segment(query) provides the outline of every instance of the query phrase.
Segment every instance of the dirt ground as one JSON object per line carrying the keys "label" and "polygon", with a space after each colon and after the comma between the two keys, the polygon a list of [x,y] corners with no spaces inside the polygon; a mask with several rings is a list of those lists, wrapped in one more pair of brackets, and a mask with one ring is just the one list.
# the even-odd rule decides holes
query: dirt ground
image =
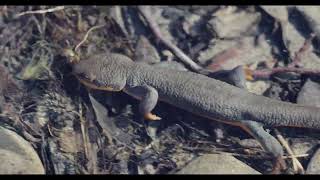
{"label": "dirt ground", "polygon": [[[259,6],[139,6],[0,6],[0,13],[0,93],[0,108],[1,112],[0,125],[13,129],[20,135],[31,143],[41,159],[47,174],[165,174],[177,172],[192,160],[203,154],[229,153],[244,163],[262,173],[269,173],[272,168],[271,158],[252,137],[239,128],[208,120],[167,104],[159,102],[153,112],[163,119],[159,122],[145,122],[138,112],[138,101],[122,92],[104,92],[88,89],[79,83],[72,73],[71,63],[106,51],[124,54],[136,61],[141,61],[151,64],[168,61],[176,64],[163,65],[200,73],[204,70],[220,74],[212,77],[228,82],[226,73],[238,66],[246,66],[253,75],[253,80],[246,83],[248,91],[283,101],[319,106],[318,96],[320,83],[319,30],[320,21],[317,12],[320,7],[289,6],[269,7]],[[293,150],[307,155],[297,158],[306,170],[319,143],[319,131],[295,128],[276,128],[290,145]],[[290,158],[286,158],[288,167],[283,173],[288,174],[297,173]],[[293,148],[307,142],[312,145],[305,153]],[[267,127],[272,135],[276,135],[275,128]],[[307,81],[315,82],[314,86],[305,86]]]}

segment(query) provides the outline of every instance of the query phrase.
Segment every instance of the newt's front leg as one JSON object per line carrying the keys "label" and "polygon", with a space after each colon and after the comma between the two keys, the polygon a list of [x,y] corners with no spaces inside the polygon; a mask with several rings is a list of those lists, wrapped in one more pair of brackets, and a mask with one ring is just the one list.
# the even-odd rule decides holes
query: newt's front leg
{"label": "newt's front leg", "polygon": [[139,86],[124,88],[124,92],[140,100],[139,108],[139,112],[143,115],[145,119],[150,120],[160,120],[161,118],[151,113],[151,112],[155,107],[158,101],[158,93],[156,89],[148,85],[142,85],[140,86]]}
{"label": "newt's front leg", "polygon": [[158,139],[157,138],[156,132],[158,128],[160,123],[158,120],[161,120],[161,118],[151,113],[151,112],[155,107],[158,101],[158,93],[156,89],[148,85],[140,85],[142,86],[128,87],[127,87],[122,90],[131,96],[139,100],[140,100],[139,109],[139,113],[143,116],[145,120],[150,120],[146,128],[147,132],[149,136],[153,141],[153,147],[158,147],[159,143]]}

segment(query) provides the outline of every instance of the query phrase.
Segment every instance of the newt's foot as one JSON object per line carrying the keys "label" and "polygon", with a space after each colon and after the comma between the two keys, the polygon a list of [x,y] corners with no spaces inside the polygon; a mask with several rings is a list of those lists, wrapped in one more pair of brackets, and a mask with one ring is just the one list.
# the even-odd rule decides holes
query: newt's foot
{"label": "newt's foot", "polygon": [[280,174],[283,169],[284,171],[287,167],[285,162],[283,158],[281,157],[283,156],[280,156],[276,158],[273,165],[273,170],[269,173],[272,174]]}
{"label": "newt's foot", "polygon": [[144,115],[144,117],[147,121],[148,120],[154,121],[161,120],[161,117],[159,117],[151,113],[148,113]]}
{"label": "newt's foot", "polygon": [[253,76],[253,72],[250,68],[249,70],[249,67],[245,65],[244,68],[246,80],[250,81],[254,80]]}

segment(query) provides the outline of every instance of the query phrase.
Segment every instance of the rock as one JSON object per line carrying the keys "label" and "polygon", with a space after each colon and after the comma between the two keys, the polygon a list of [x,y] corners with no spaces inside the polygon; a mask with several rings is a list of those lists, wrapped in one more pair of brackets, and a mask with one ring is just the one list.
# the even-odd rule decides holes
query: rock
{"label": "rock", "polygon": [[110,17],[112,17],[119,26],[123,33],[124,33],[127,37],[129,33],[127,31],[125,26],[125,22],[124,22],[121,10],[121,7],[119,6],[114,6],[110,8]]}
{"label": "rock", "polygon": [[290,138],[290,146],[295,155],[305,154],[309,154],[319,143],[319,140],[311,138]]}
{"label": "rock", "polygon": [[150,164],[145,165],[144,167],[138,166],[138,174],[156,174],[156,170],[155,167]]}
{"label": "rock", "polygon": [[287,11],[288,7],[286,6],[260,6],[261,8],[274,18],[278,21],[288,21],[288,9]]}
{"label": "rock", "polygon": [[94,26],[94,25],[97,21],[97,17],[90,15],[88,17],[87,16],[88,22],[90,26]]}
{"label": "rock", "polygon": [[291,22],[295,23],[299,19],[294,16],[290,16],[290,22],[289,20],[289,16],[288,7],[286,6],[262,6],[260,7],[264,10],[276,20],[280,24],[282,33],[282,36],[284,44],[289,51],[291,59],[292,58],[294,58],[296,52],[303,46],[305,39],[302,35],[295,27]]}
{"label": "rock", "polygon": [[283,26],[283,31],[282,36],[283,34],[284,43],[289,51],[291,59],[295,57],[295,53],[297,53],[304,44],[306,39],[303,37],[291,23],[283,23],[282,28]]}
{"label": "rock", "polygon": [[178,168],[181,168],[187,165],[189,161],[190,162],[194,157],[195,159],[195,155],[191,153],[188,153],[177,150],[179,151],[173,155],[172,156],[171,160],[175,163]]}
{"label": "rock", "polygon": [[238,141],[239,145],[245,148],[261,148],[261,146],[259,142],[260,141],[258,141],[255,139],[243,139]]}
{"label": "rock", "polygon": [[[314,53],[317,52],[319,48],[320,32],[320,23],[319,16],[317,12],[319,12],[320,8],[316,6],[296,6],[296,10],[297,9],[299,13],[297,14],[302,15],[302,16],[307,23],[307,25],[302,23],[297,20],[296,28],[300,28],[300,33],[304,33],[304,36],[306,36],[306,38],[309,38],[311,33],[309,29],[310,28],[312,32],[316,35],[316,38],[319,42],[310,47],[303,53],[302,54],[301,59],[301,63],[304,68],[317,69],[320,65],[320,60],[319,56]],[[294,34],[288,34],[294,42],[299,42],[301,48],[302,44],[303,46],[302,40],[297,40],[302,38],[296,33]],[[305,26],[310,27],[308,28],[304,28]]]}
{"label": "rock", "polygon": [[297,9],[305,19],[308,23],[308,24],[312,30],[316,35],[319,40],[320,36],[320,19],[319,13],[320,7],[316,6],[296,6]]}
{"label": "rock", "polygon": [[134,61],[139,62],[153,63],[157,63],[160,62],[160,57],[156,49],[145,36],[141,35],[140,37],[139,35],[139,39],[136,45]]}
{"label": "rock", "polygon": [[31,161],[31,159],[27,158],[27,156],[24,156],[13,152],[8,150],[0,149],[0,154],[2,163],[0,165],[0,174],[44,174],[44,172],[43,167],[39,168],[41,166],[35,167]]}
{"label": "rock", "polygon": [[122,6],[121,9],[123,18],[121,19],[124,21],[126,30],[128,34],[128,36],[127,37],[135,39],[140,35],[145,35],[147,34],[147,30],[145,27],[145,25],[141,20],[138,13],[133,6]]}
{"label": "rock", "polygon": [[165,61],[172,61],[174,57],[173,53],[171,51],[167,50],[163,50],[162,53],[162,54],[165,58]]}
{"label": "rock", "polygon": [[318,149],[310,161],[307,168],[306,173],[307,174],[320,174],[320,149]]}
{"label": "rock", "polygon": [[203,16],[213,12],[220,8],[220,6],[212,5],[187,5],[189,6],[185,5],[179,5],[175,6],[175,8],[180,9],[184,11],[186,11]]}
{"label": "rock", "polygon": [[220,7],[221,6],[213,5],[192,5],[190,9],[191,11],[192,12],[199,15],[208,15],[206,14],[211,13],[219,9]]}
{"label": "rock", "polygon": [[170,32],[171,32],[170,28],[170,24],[172,21],[172,19],[164,17],[162,13],[163,13],[164,9],[168,8],[168,6],[150,6],[150,11],[152,14],[152,16],[156,22],[158,26],[162,36],[166,38],[167,40],[173,42],[171,43],[177,44],[176,39]]}
{"label": "rock", "polygon": [[311,46],[308,50],[303,53],[302,52],[301,59],[301,63],[299,64],[303,65],[301,66],[307,69],[311,69],[318,70],[320,66],[320,58],[313,52],[315,51],[313,47]]}
{"label": "rock", "polygon": [[246,82],[246,86],[248,90],[248,91],[254,93],[258,95],[263,95],[264,92],[269,88],[270,88],[270,84],[265,82],[266,81],[254,81],[252,82],[248,81]]}
{"label": "rock", "polygon": [[298,104],[311,106],[320,107],[320,84],[312,81],[309,78],[304,85],[299,93],[297,98],[297,102]]}
{"label": "rock", "polygon": [[260,20],[261,16],[260,13],[255,12],[251,12],[244,10],[242,10],[234,6],[228,6],[230,7],[220,9],[215,13],[213,14],[213,18],[209,20],[207,26],[209,30],[216,32],[217,36],[221,38],[235,38],[240,37],[246,35],[256,35],[258,31],[258,24]]}
{"label": "rock", "polygon": [[181,6],[181,8],[180,8],[177,6],[165,6],[163,9],[162,13],[161,13],[163,17],[167,19],[172,19],[170,20],[175,21],[180,18],[186,15],[187,13],[188,15],[188,9],[190,9],[186,6]]}
{"label": "rock", "polygon": [[202,31],[203,33],[203,30],[200,25],[201,23],[201,16],[193,14],[191,14],[184,18],[182,25],[182,29],[183,27],[184,32],[191,36],[201,35],[200,34]]}
{"label": "rock", "polygon": [[89,93],[89,97],[93,107],[95,113],[96,119],[100,126],[103,130],[103,134],[107,136],[109,139],[110,140],[113,138],[122,143],[126,144],[126,145],[131,147],[132,145],[131,140],[132,142],[132,137],[128,134],[123,131],[119,128],[117,126],[114,120],[108,116],[108,110],[99,102]]}
{"label": "rock", "polygon": [[45,172],[44,168],[40,159],[35,151],[29,143],[13,131],[0,127],[0,162],[1,160],[0,167],[0,174],[44,174]]}
{"label": "rock", "polygon": [[199,53],[199,57],[196,59],[202,64],[208,64],[208,69],[212,69],[209,67],[216,62],[222,61],[224,62],[220,67],[225,70],[229,70],[234,68],[240,65],[244,65],[248,64],[261,62],[265,61],[269,61],[274,58],[272,58],[272,52],[271,47],[263,36],[260,36],[257,44],[257,39],[253,37],[245,37],[235,40],[217,40],[209,45],[208,49]]}
{"label": "rock", "polygon": [[224,154],[207,154],[202,156],[201,156],[192,161],[178,172],[175,174],[260,174],[259,172],[253,169],[247,165],[230,155]]}

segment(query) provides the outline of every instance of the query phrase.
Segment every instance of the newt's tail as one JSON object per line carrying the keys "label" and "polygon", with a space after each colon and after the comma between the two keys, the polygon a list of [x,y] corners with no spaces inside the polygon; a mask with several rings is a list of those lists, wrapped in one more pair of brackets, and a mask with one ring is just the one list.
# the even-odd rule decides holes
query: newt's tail
{"label": "newt's tail", "polygon": [[266,117],[259,117],[262,121],[266,121],[265,124],[268,124],[274,126],[281,126],[309,128],[316,129],[320,129],[320,108],[316,107],[308,106],[304,106],[296,104],[284,102],[282,102],[274,106],[266,108],[268,109],[264,115]]}

